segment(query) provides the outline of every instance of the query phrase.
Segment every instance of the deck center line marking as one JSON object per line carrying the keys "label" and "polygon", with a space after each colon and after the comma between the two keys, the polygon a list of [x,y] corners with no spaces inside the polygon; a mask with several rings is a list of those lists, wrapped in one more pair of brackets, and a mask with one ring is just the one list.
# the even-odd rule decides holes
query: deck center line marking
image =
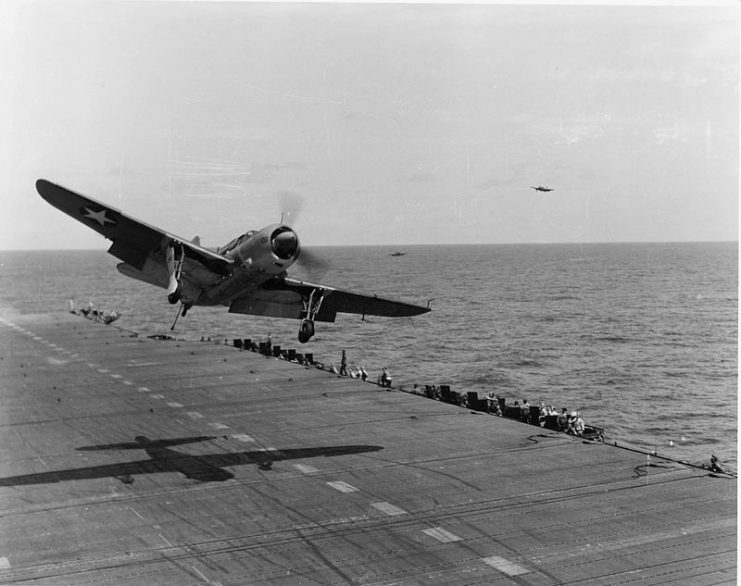
{"label": "deck center line marking", "polygon": [[359,489],[343,481],[331,481],[326,484],[338,491],[345,493],[355,492],[359,490]]}
{"label": "deck center line marking", "polygon": [[138,387],[138,391],[141,392],[149,392],[150,390],[146,387]]}
{"label": "deck center line marking", "polygon": [[165,397],[164,395],[160,394],[153,394],[152,393],[151,398],[158,399],[164,399]]}
{"label": "deck center line marking", "polygon": [[255,442],[256,440],[250,436],[246,434],[237,434],[230,436],[230,437],[238,441],[247,443],[248,442]]}
{"label": "deck center line marking", "polygon": [[209,424],[211,425],[210,426],[215,429],[227,429],[230,427],[229,426],[222,423],[217,422],[213,422]]}
{"label": "deck center line marking", "polygon": [[167,402],[166,404],[171,407],[176,408],[181,408],[184,406],[180,403],[176,402]]}
{"label": "deck center line marking", "polygon": [[197,412],[187,412],[187,415],[194,419],[199,419],[203,418],[203,415],[201,413]]}
{"label": "deck center line marking", "polygon": [[[107,369],[99,368],[96,370],[100,373],[101,373],[105,374],[111,372]],[[90,365],[91,367],[94,365]]]}
{"label": "deck center line marking", "polygon": [[162,534],[163,533],[158,533],[158,534],[163,541],[170,547],[173,547],[172,543],[169,542]]}
{"label": "deck center line marking", "polygon": [[123,378],[123,375],[114,373],[111,373],[110,376],[115,379],[119,379]]}
{"label": "deck center line marking", "polygon": [[440,527],[435,527],[433,528],[426,529],[422,531],[422,532],[444,543],[448,543],[452,542],[461,541],[462,538]]}
{"label": "deck center line marking", "polygon": [[386,502],[376,502],[371,504],[371,506],[381,512],[386,514],[390,516],[403,515],[408,514],[407,511],[390,503]]}
{"label": "deck center line marking", "polygon": [[294,467],[299,471],[305,474],[310,474],[318,472],[318,469],[312,466],[304,464],[294,464]]}
{"label": "deck center line marking", "polygon": [[133,386],[134,383],[130,381],[126,380],[123,380],[121,381],[124,385]]}
{"label": "deck center line marking", "polygon": [[0,569],[9,569],[11,566],[7,557],[0,557]]}
{"label": "deck center line marking", "polygon": [[511,576],[514,576],[530,572],[531,571],[523,567],[500,556],[490,556],[482,559],[482,561],[488,565],[502,572]]}

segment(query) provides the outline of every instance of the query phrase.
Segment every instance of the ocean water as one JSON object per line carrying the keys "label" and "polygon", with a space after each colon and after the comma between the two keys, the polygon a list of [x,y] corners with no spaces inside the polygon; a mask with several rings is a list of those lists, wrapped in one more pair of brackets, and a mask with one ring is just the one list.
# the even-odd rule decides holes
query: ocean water
{"label": "ocean water", "polygon": [[[346,349],[350,365],[363,364],[374,379],[384,365],[393,373],[394,385],[449,384],[457,391],[496,392],[502,396],[581,411],[586,423],[604,427],[607,440],[695,463],[707,462],[713,453],[730,469],[737,469],[738,251],[737,243],[653,243],[641,244],[409,246],[403,256],[391,257],[392,247],[328,247],[313,249],[330,263],[320,282],[340,288],[364,291],[424,304],[431,298],[432,313],[412,318],[393,319],[340,315],[334,324],[317,323],[317,335],[303,347],[296,340],[298,321],[228,314],[225,308],[194,308],[170,331],[177,309],[166,302],[164,291],[124,277],[115,270],[117,260],[102,251],[0,252],[0,300],[23,313],[67,311],[69,299],[124,314],[115,325],[145,334],[167,334],[191,340],[249,338],[261,342],[270,332],[274,345],[313,352],[316,359],[339,364],[341,351]],[[288,271],[293,276],[307,276],[299,270]]]}

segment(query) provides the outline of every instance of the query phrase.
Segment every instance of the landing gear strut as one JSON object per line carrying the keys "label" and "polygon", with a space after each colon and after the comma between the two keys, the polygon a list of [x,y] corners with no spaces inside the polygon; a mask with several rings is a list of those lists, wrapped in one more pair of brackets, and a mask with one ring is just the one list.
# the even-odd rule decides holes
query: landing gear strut
{"label": "landing gear strut", "polygon": [[192,304],[181,303],[181,307],[179,308],[175,319],[170,329],[173,331],[177,322],[179,317],[185,317],[187,312],[192,306]]}
{"label": "landing gear strut", "polygon": [[320,309],[326,290],[322,289],[313,289],[308,299],[304,301],[304,317],[301,322],[298,335],[299,342],[303,344],[309,341],[315,332],[314,321]]}
{"label": "landing gear strut", "polygon": [[177,241],[172,241],[168,246],[166,250],[166,256],[169,279],[167,294],[168,302],[173,305],[178,303],[182,297],[182,284],[180,280],[184,257],[184,253],[182,245]]}

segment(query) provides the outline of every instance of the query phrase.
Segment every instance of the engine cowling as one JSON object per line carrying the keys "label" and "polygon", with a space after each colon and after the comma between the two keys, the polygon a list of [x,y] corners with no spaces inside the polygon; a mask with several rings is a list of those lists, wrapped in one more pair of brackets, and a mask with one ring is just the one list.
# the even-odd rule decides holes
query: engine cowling
{"label": "engine cowling", "polygon": [[299,249],[299,243],[298,238],[293,230],[285,226],[282,226],[273,231],[270,237],[271,246],[274,254],[280,259],[285,261],[293,258],[297,256]]}
{"label": "engine cowling", "polygon": [[234,258],[239,265],[263,271],[270,274],[278,274],[284,271],[296,261],[300,253],[300,244],[297,234],[290,227],[280,224],[275,224],[256,232],[234,247],[228,254]]}

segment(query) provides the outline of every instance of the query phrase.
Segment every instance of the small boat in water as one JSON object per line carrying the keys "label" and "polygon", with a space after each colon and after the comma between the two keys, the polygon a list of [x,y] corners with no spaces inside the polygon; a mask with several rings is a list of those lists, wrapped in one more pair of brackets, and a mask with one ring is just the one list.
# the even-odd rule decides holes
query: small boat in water
{"label": "small boat in water", "polygon": [[403,256],[407,253],[396,251],[392,253],[389,255],[393,257]]}

